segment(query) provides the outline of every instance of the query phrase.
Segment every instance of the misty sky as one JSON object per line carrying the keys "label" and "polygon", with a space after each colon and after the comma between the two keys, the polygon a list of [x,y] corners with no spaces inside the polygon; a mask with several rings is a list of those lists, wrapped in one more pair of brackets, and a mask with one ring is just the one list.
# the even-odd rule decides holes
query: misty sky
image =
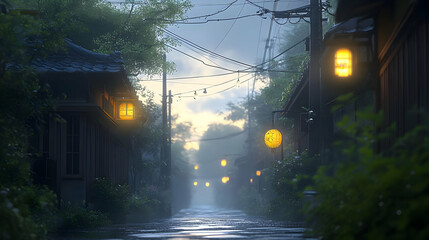
{"label": "misty sky", "polygon": [[[217,77],[174,80],[169,80],[168,89],[172,91],[174,98],[171,112],[179,115],[178,122],[191,121],[194,127],[191,139],[198,139],[207,129],[210,124],[215,123],[234,124],[224,120],[224,116],[219,112],[225,112],[227,102],[237,102],[247,97],[249,82],[251,89],[253,82],[253,74],[243,73],[236,73]],[[210,22],[205,24],[179,24],[169,27],[170,31],[198,45],[222,55],[252,65],[256,65],[262,62],[266,40],[268,36],[271,15],[267,14],[264,18],[258,16],[254,16],[235,20]],[[226,8],[230,3],[235,2],[228,9],[218,14],[206,18],[209,19],[216,19],[235,18],[247,15],[256,14],[259,8],[250,4],[244,0],[215,0],[192,0],[193,7],[186,13],[186,17],[202,16],[218,12]],[[172,49],[167,55],[167,60],[176,63],[176,72],[167,78],[210,75],[228,73],[226,71],[206,66],[199,62]],[[244,69],[246,67],[210,57],[185,46],[179,46],[178,49],[210,64],[234,70]],[[280,42],[289,24],[281,25],[273,23],[271,38],[274,42],[273,54],[278,53]],[[308,4],[308,0],[279,0],[277,10],[284,10]],[[161,102],[162,86],[160,80],[142,82],[146,87],[155,92],[156,101]],[[256,0],[252,2],[268,9],[273,9],[273,0]],[[198,148],[198,142],[191,142],[188,147]],[[189,20],[189,22],[198,22],[205,21],[205,18]],[[261,81],[257,81],[257,90],[265,85]],[[216,87],[212,86],[229,80],[232,81]],[[242,127],[243,122],[235,122],[235,126]],[[207,88],[207,94],[203,94],[203,88]],[[196,100],[194,100],[194,93],[195,89],[197,93]],[[238,76],[241,84],[236,84]],[[190,92],[182,95],[176,95],[183,92]],[[154,79],[160,78],[155,76]]]}

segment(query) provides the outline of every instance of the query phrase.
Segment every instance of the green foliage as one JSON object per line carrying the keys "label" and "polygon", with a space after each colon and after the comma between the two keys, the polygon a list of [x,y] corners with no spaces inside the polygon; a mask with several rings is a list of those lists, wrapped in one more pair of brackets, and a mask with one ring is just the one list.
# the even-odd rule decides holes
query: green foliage
{"label": "green foliage", "polygon": [[239,189],[238,193],[239,203],[240,208],[248,214],[253,215],[263,215],[263,214],[265,210],[262,202],[262,198],[257,189],[251,186],[243,186]]}
{"label": "green foliage", "polygon": [[327,166],[320,168],[314,179],[316,183],[315,190],[319,193],[316,201],[320,204],[310,211],[314,217],[314,231],[325,239],[429,239],[427,215],[429,211],[429,181],[427,177],[429,173],[429,125],[419,126],[398,139],[390,149],[382,152],[373,151],[379,141],[390,135],[384,132],[380,133],[376,131],[382,119],[382,115],[366,111],[358,114],[358,121],[346,118],[338,124],[344,129],[345,136],[338,145],[343,149],[343,158],[334,166]]}
{"label": "green foliage", "polygon": [[141,189],[141,190],[131,195],[129,199],[129,205],[130,220],[137,221],[146,221],[161,217],[167,217],[169,214],[169,205],[170,203],[168,197],[159,192],[157,187],[153,186],[149,186],[149,187]]}
{"label": "green foliage", "polygon": [[50,231],[56,220],[54,216],[56,213],[56,197],[54,193],[46,188],[37,188],[31,185],[24,185],[19,187],[15,186],[11,186],[10,188],[2,188],[0,195],[0,238],[5,240],[10,239],[43,239],[49,229]]}
{"label": "green foliage", "polygon": [[[44,27],[48,33],[60,35],[69,38],[79,45],[94,51],[104,53],[110,53],[114,51],[121,51],[127,71],[134,74],[139,73],[152,74],[162,72],[162,56],[166,49],[165,43],[175,44],[173,39],[163,36],[163,31],[159,28],[164,28],[175,20],[179,19],[190,6],[189,0],[148,0],[141,4],[134,3],[135,1],[129,0],[120,5],[113,4],[100,0],[76,0],[72,1],[56,0],[15,0],[16,5],[22,8],[32,8],[38,10]],[[172,65],[167,68],[172,70]]]}
{"label": "green foliage", "polygon": [[112,183],[109,179],[105,178],[98,178],[95,182],[92,189],[90,198],[94,204],[94,208],[99,211],[106,213],[110,220],[117,222],[123,221],[125,217],[127,206],[128,199],[129,195],[128,186],[124,185],[117,185]]}
{"label": "green foliage", "polygon": [[[266,103],[271,105],[276,109],[282,108],[285,102],[300,79],[303,71],[307,68],[307,64],[309,60],[308,54],[304,48],[304,44],[300,44],[286,53],[281,60],[271,62],[269,68],[284,71],[285,70],[290,72],[273,72],[269,74],[270,84],[263,89],[261,93]],[[287,49],[299,40],[303,39],[309,35],[309,26],[305,23],[294,25],[285,31],[284,41],[281,45],[281,49]]]}
{"label": "green foliage", "polygon": [[46,39],[42,26],[39,21],[28,15],[23,15],[18,11],[12,10],[8,1],[2,0],[0,5],[5,6],[6,13],[0,12],[0,143],[0,239],[44,239],[47,231],[53,220],[52,216],[55,212],[56,197],[53,193],[45,188],[40,188],[33,185],[30,172],[32,153],[29,143],[34,129],[40,126],[50,105],[46,87],[39,84],[29,65],[31,58],[40,57],[45,51],[42,46],[51,46],[54,50],[59,42],[56,38]]}
{"label": "green foliage", "polygon": [[301,154],[295,153],[288,156],[282,161],[274,162],[272,168],[272,174],[270,178],[273,190],[276,192],[277,196],[271,200],[268,210],[268,215],[275,218],[291,221],[304,221],[304,206],[302,200],[304,190],[313,183],[312,178],[317,170],[319,157],[311,157],[305,152]]}
{"label": "green foliage", "polygon": [[60,224],[58,227],[62,230],[86,229],[90,229],[98,227],[107,226],[110,222],[106,214],[99,211],[89,209],[84,206],[75,205],[67,204],[63,206],[58,215],[60,218]]}

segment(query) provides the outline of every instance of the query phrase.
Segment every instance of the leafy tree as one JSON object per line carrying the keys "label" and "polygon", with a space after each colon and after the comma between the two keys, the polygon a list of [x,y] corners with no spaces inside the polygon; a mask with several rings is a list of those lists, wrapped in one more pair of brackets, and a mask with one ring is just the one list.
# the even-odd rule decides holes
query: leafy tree
{"label": "leafy tree", "polygon": [[[307,66],[309,58],[308,52],[305,51],[305,44],[302,43],[285,53],[280,60],[274,60],[269,63],[269,68],[277,70],[286,71],[288,72],[270,72],[268,76],[270,79],[270,84],[263,89],[261,93],[265,100],[265,102],[277,109],[283,107],[284,103],[301,77],[302,73]],[[309,24],[303,23],[299,23],[288,28],[284,35],[284,40],[279,49],[288,49],[298,41],[303,39],[309,36]]]}
{"label": "leafy tree", "polygon": [[[94,51],[102,53],[110,53],[114,51],[121,51],[127,71],[132,74],[146,73],[144,74],[162,73],[163,53],[167,51],[165,43],[175,44],[173,39],[163,36],[162,28],[180,18],[190,6],[189,0],[150,0],[140,1],[128,0],[122,4],[118,5],[102,0],[41,0],[13,0],[17,7],[24,8],[29,8],[37,10],[44,27],[48,33],[55,34],[69,38],[77,44]],[[171,63],[168,68],[173,70]]]}
{"label": "leafy tree", "polygon": [[12,9],[9,1],[1,0],[0,7],[0,140],[0,239],[43,239],[46,232],[49,216],[55,211],[55,195],[45,188],[40,188],[33,185],[31,177],[31,159],[34,155],[30,144],[33,131],[43,123],[44,115],[49,106],[46,87],[40,85],[28,64],[32,57],[39,56],[43,51],[42,44],[56,46],[57,42],[53,39],[46,41],[40,22],[29,15],[24,15]]}

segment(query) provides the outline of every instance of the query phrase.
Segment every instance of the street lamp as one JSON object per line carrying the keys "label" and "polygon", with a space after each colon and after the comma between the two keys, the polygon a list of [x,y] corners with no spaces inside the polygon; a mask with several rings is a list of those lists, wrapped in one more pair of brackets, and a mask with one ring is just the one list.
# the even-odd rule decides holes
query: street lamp
{"label": "street lamp", "polygon": [[198,182],[196,181],[194,181],[193,185],[196,186],[198,185]]}
{"label": "street lamp", "polygon": [[250,183],[253,183],[253,178],[250,178],[249,182],[250,180]]}
{"label": "street lamp", "polygon": [[221,162],[221,166],[224,167],[227,165],[227,161],[224,159],[222,159]]}
{"label": "street lamp", "polygon": [[199,165],[195,165],[194,168],[196,170],[200,169],[199,168]]}
{"label": "street lamp", "polygon": [[209,187],[210,185],[209,181],[208,183],[207,181],[205,184],[206,187]]}
{"label": "street lamp", "polygon": [[261,176],[261,171],[259,170],[256,171],[256,176]]}

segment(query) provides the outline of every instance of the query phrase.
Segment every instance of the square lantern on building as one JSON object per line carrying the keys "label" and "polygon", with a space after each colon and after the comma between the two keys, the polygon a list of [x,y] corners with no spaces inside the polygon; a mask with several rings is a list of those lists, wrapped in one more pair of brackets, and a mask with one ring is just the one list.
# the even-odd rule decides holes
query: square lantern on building
{"label": "square lantern on building", "polygon": [[117,99],[116,108],[116,118],[117,120],[126,121],[134,120],[137,118],[137,114],[136,109],[137,111],[136,101],[137,100],[133,99],[119,98],[121,99]]}

